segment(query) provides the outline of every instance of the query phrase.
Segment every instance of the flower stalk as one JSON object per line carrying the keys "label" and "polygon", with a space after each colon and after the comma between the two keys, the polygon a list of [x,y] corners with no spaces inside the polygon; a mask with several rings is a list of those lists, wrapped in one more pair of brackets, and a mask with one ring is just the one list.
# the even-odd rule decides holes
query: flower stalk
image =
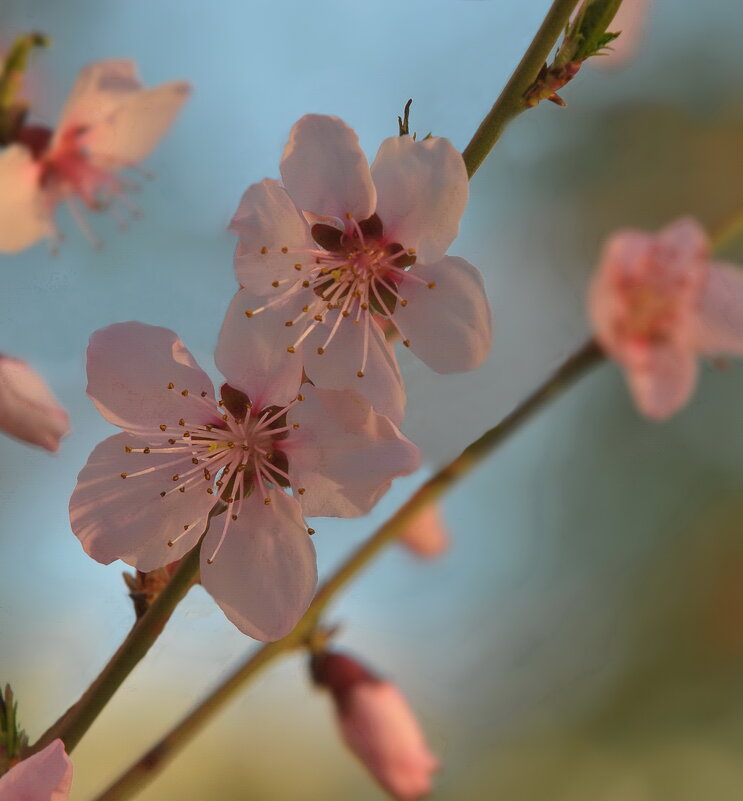
{"label": "flower stalk", "polygon": [[215,715],[253,678],[265,667],[280,656],[304,647],[317,627],[321,616],[340,590],[351,580],[389,544],[395,541],[418,514],[437,500],[477,466],[536,413],[604,359],[602,352],[594,340],[589,340],[563,363],[555,372],[516,408],[427,481],[367,540],[358,548],[320,588],[306,613],[291,633],[282,639],[262,646],[220,684],[179,723],[100,795],[94,801],[122,801],[132,797],[155,777],[198,732]]}

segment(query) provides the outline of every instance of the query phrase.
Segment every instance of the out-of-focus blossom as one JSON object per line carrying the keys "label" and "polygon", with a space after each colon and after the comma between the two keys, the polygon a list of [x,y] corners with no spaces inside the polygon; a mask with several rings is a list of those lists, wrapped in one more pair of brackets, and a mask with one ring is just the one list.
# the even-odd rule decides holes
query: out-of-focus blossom
{"label": "out-of-focus blossom", "polygon": [[710,243],[703,229],[692,219],[684,218],[669,225],[656,235],[634,230],[621,231],[613,235],[606,245],[589,293],[589,312],[597,338],[606,352],[623,366],[636,403],[641,412],[651,418],[664,419],[679,410],[691,397],[697,376],[696,355],[743,354],[743,271],[735,266],[710,260]]}
{"label": "out-of-focus blossom", "polygon": [[443,519],[440,507],[436,503],[425,507],[406,528],[399,541],[412,552],[418,556],[425,558],[434,558],[439,556],[447,549],[449,542],[449,534]]}
{"label": "out-of-focus blossom", "polygon": [[[246,331],[246,342],[260,336],[275,342],[273,369],[282,370],[289,351],[317,386],[336,389],[353,388],[365,394],[376,409],[399,423],[403,415],[405,396],[392,346],[387,343],[377,322],[387,319],[405,344],[432,368],[442,374],[473,369],[488,355],[491,341],[491,316],[481,274],[465,260],[445,254],[456,235],[468,195],[467,173],[461,156],[443,137],[415,142],[409,135],[385,139],[370,169],[355,133],[338,118],[308,114],[294,125],[280,165],[283,183],[268,179],[248,187],[230,226],[239,237],[235,258],[236,276],[243,287],[228,314],[249,316],[254,326]],[[245,358],[251,363],[251,347],[245,347]]]}
{"label": "out-of-focus blossom", "polygon": [[622,66],[634,58],[642,43],[646,32],[650,8],[650,0],[623,0],[613,20],[609,26],[609,31],[621,33],[606,49],[601,55],[591,59],[590,64],[600,67],[613,69]]}
{"label": "out-of-focus blossom", "polygon": [[69,797],[73,772],[72,763],[66,753],[62,741],[57,739],[44,749],[19,763],[0,778],[0,801],[67,801]]}
{"label": "out-of-focus blossom", "polygon": [[40,376],[23,362],[0,354],[0,430],[29,443],[54,451],[58,449],[60,440],[69,430],[69,418]]}
{"label": "out-of-focus blossom", "polygon": [[439,767],[438,762],[429,750],[418,722],[404,697],[396,686],[375,676],[355,660],[342,654],[325,652],[312,658],[312,671],[315,682],[329,690],[334,700],[341,733],[346,743],[385,790],[395,798],[404,801],[414,801],[428,795],[432,789],[432,775]]}
{"label": "out-of-focus blossom", "polygon": [[[418,465],[418,451],[388,419],[376,413],[359,393],[301,388],[302,368],[298,361],[288,361],[282,374],[264,369],[254,361],[250,371],[244,365],[244,341],[238,328],[224,324],[215,358],[228,383],[222,385],[219,405],[211,382],[176,335],[167,329],[132,322],[113,325],[93,334],[88,352],[88,394],[106,419],[125,431],[98,444],[81,472],[69,505],[72,527],[90,556],[105,564],[119,558],[145,573],[174,562],[196,545],[212,520],[201,549],[201,581],[236,627],[259,640],[275,640],[289,632],[310,602],[316,585],[315,554],[304,515],[350,517],[367,513],[396,476],[412,472]],[[252,346],[267,358],[273,343],[257,341]]]}
{"label": "out-of-focus blossom", "polygon": [[147,157],[170,126],[190,92],[188,83],[172,82],[150,89],[142,89],[133,62],[109,60],[93,63],[82,70],[54,131],[40,126],[23,126],[16,138],[16,142],[0,152],[0,252],[19,251],[48,236],[59,238],[53,218],[55,207],[65,201],[86,234],[92,238],[80,206],[96,211],[110,207],[117,201],[129,212],[132,205],[123,195],[131,185],[118,174],[125,168],[132,168]]}

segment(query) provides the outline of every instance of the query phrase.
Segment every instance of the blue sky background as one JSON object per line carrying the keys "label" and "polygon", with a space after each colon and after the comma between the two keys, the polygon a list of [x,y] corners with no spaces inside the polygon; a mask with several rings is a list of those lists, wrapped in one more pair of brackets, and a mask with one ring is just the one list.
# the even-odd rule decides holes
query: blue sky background
{"label": "blue sky background", "polygon": [[[733,592],[709,620],[703,616],[721,586],[736,586],[743,478],[741,424],[742,372],[706,368],[691,407],[662,427],[638,419],[616,369],[606,365],[543,414],[446,499],[444,510],[452,532],[452,550],[438,562],[424,565],[393,548],[336,602],[329,619],[342,624],[341,642],[404,687],[444,764],[436,798],[518,801],[685,801],[738,799],[743,791],[736,670],[743,648],[706,637],[728,613],[732,632],[743,604]],[[396,134],[396,116],[412,96],[412,129],[446,136],[463,149],[522,54],[549,5],[535,0],[378,0],[374,2],[242,2],[6,0],[0,10],[0,43],[32,28],[51,35],[54,46],[37,57],[31,83],[40,121],[53,123],[80,67],[98,58],[132,57],[147,85],[184,77],[195,91],[177,124],[147,164],[155,176],[135,198],[144,215],[123,234],[102,214],[89,220],[106,246],[95,252],[62,211],[66,241],[55,258],[42,245],[2,261],[7,278],[0,296],[0,351],[27,359],[45,375],[72,416],[73,430],[55,457],[0,439],[0,678],[16,688],[25,725],[33,738],[78,697],[125,634],[133,616],[120,579],[122,564],[102,567],[85,556],[69,528],[66,502],[91,448],[112,431],[85,397],[84,351],[91,332],[114,321],[134,319],[175,329],[208,372],[221,320],[235,286],[227,222],[247,184],[278,173],[278,161],[291,124],[305,112],[336,113],[356,129],[371,159],[382,138]],[[685,3],[655,2],[639,57],[620,72],[585,68],[564,93],[567,110],[547,104],[515,121],[475,179],[460,236],[451,250],[483,269],[494,310],[496,345],[487,365],[471,375],[440,376],[401,353],[409,394],[407,433],[423,448],[428,468],[397,484],[368,519],[314,523],[321,571],[325,572],[402,502],[427,472],[496,422],[586,336],[583,292],[602,238],[620,225],[656,227],[681,214],[694,213],[712,228],[741,208],[743,110],[740,91],[742,7],[731,0]],[[326,700],[308,689],[301,658],[291,658],[262,677],[142,798],[146,801],[376,799],[382,796],[337,744]],[[165,634],[76,752],[75,801],[91,797],[252,647],[198,587],[181,606]],[[627,709],[648,710],[647,698],[669,698],[648,719]]]}

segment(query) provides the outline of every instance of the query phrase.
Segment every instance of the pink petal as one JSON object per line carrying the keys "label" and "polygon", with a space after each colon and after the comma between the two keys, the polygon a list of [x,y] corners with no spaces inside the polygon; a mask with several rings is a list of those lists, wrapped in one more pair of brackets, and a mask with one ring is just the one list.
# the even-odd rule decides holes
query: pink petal
{"label": "pink petal", "polygon": [[695,348],[702,353],[743,355],[743,270],[731,264],[717,263],[713,262],[699,299],[697,313],[693,321],[692,343]]}
{"label": "pink petal", "polygon": [[663,228],[654,239],[654,261],[662,265],[673,276],[681,279],[692,277],[697,273],[702,272],[699,265],[707,261],[710,250],[710,244],[709,239],[705,231],[697,221],[690,217],[685,217],[674,221]]}
{"label": "pink petal", "polygon": [[344,740],[384,789],[395,798],[404,801],[414,801],[428,795],[432,789],[432,773],[438,769],[438,762],[428,748],[419,725],[405,698],[394,685],[388,682],[357,682],[349,691],[345,707],[339,710],[339,720]]}
{"label": "pink petal", "polygon": [[[306,221],[300,214],[284,188],[276,180],[266,179],[260,183],[251,185],[243,195],[238,208],[230,224],[230,230],[239,235],[234,264],[238,282],[256,295],[270,295],[276,292],[271,282],[298,278],[294,265],[305,261],[307,251],[315,247]],[[282,284],[279,291],[285,290],[286,286]],[[288,252],[282,253],[284,247]]]}
{"label": "pink petal", "polygon": [[[270,503],[266,506],[263,493],[255,491],[245,500],[237,520],[225,520],[224,515],[214,518],[201,550],[201,581],[231,621],[245,634],[261,641],[274,641],[288,634],[294,627],[312,600],[317,580],[315,551],[303,519],[298,502],[282,491],[269,491]],[[208,561],[217,548],[226,522],[228,529],[212,563]]]}
{"label": "pink petal", "polygon": [[84,141],[93,161],[104,166],[133,165],[146,158],[169,129],[182,106],[190,95],[190,86],[182,81],[169,83],[150,89],[137,91],[126,96],[85,134]]}
{"label": "pink petal", "polygon": [[368,218],[374,211],[376,196],[367,161],[354,131],[337,117],[310,114],[304,116],[293,126],[281,162],[281,173],[284,185],[295,204],[302,210],[343,219],[349,214],[359,221]]}
{"label": "pink petal", "polygon": [[68,801],[73,775],[73,765],[66,753],[62,741],[57,739],[44,749],[17,764],[7,773],[0,778],[0,801]]}
{"label": "pink petal", "polygon": [[292,408],[287,415],[288,425],[299,424],[299,431],[291,436],[285,446],[293,488],[305,488],[301,503],[306,516],[327,516],[352,517],[366,514],[387,490],[395,477],[411,473],[418,468],[420,461],[418,449],[385,417],[373,411],[367,400],[356,392],[308,388],[304,392],[305,400]]}
{"label": "pink petal", "polygon": [[134,62],[127,60],[102,60],[85,66],[80,72],[61,114],[52,143],[52,148],[69,128],[90,128],[104,119],[126,98],[142,88]]}
{"label": "pink petal", "polygon": [[671,416],[683,407],[691,396],[696,382],[697,368],[695,357],[689,350],[678,346],[668,345],[638,346],[635,352],[625,359],[624,363],[627,379],[636,404],[640,412],[651,419],[662,420]]}
{"label": "pink petal", "polygon": [[400,293],[407,302],[406,307],[398,303],[393,315],[405,338],[409,340],[411,350],[430,367],[440,373],[451,373],[474,369],[482,363],[490,351],[492,335],[490,308],[485,294],[483,278],[479,271],[465,260],[457,257],[447,257],[434,264],[413,267],[400,287]]}
{"label": "pink petal", "polygon": [[408,136],[387,138],[381,145],[371,170],[378,197],[376,211],[382,221],[386,238],[416,252],[420,263],[431,264],[443,258],[447,249],[458,233],[459,223],[468,199],[468,182],[466,169],[462,157],[447,139],[435,137],[417,143]]}
{"label": "pink petal", "polygon": [[362,378],[357,375],[363,362],[364,333],[363,324],[355,325],[342,323],[337,337],[333,339],[323,354],[318,354],[317,348],[323,346],[337,317],[337,312],[326,315],[326,324],[318,327],[308,339],[302,354],[306,373],[316,386],[327,389],[349,389],[357,391],[366,397],[377,412],[386,416],[399,425],[403,420],[406,398],[405,388],[399,370],[393,348],[385,339],[377,324],[370,319],[367,344],[367,356]]}
{"label": "pink petal", "polygon": [[10,253],[25,249],[52,232],[53,226],[39,186],[39,168],[26,148],[19,145],[14,145],[6,148],[0,152],[0,252]]}
{"label": "pink petal", "polygon": [[156,442],[172,436],[167,430],[161,431],[159,426],[176,427],[182,417],[190,426],[218,421],[215,411],[201,399],[201,393],[206,393],[205,401],[215,398],[212,383],[174,332],[168,329],[135,322],[118,323],[96,331],[91,337],[88,349],[88,383],[87,392],[102,415],[110,422],[136,435]]}
{"label": "pink petal", "polygon": [[296,397],[302,380],[302,362],[300,352],[288,353],[287,349],[302,332],[298,327],[286,327],[285,322],[296,317],[304,301],[297,295],[291,296],[284,302],[248,318],[244,312],[261,307],[266,301],[256,297],[249,291],[244,289],[236,293],[227,312],[220,333],[215,355],[215,362],[229,384],[247,394],[254,406],[260,408],[270,405],[286,405]]}
{"label": "pink petal", "polygon": [[[80,475],[69,505],[71,527],[86,551],[96,561],[106,564],[119,559],[145,572],[164,566],[180,558],[194,546],[205,529],[208,514],[215,502],[213,496],[206,493],[203,480],[188,486],[183,494],[176,489],[184,482],[173,482],[172,475],[183,475],[193,467],[189,456],[179,459],[176,454],[157,453],[127,453],[124,447],[143,448],[148,443],[123,432],[107,439],[96,445]],[[141,475],[132,474],[161,465],[162,469]],[[159,494],[163,491],[168,493],[164,498]],[[188,534],[183,530],[188,525]]]}
{"label": "pink petal", "polygon": [[50,451],[57,451],[60,439],[69,431],[69,418],[40,376],[23,362],[0,355],[0,429],[24,441],[43,447]]}
{"label": "pink petal", "polygon": [[438,504],[431,504],[423,509],[406,528],[400,539],[401,544],[418,556],[424,558],[435,558],[441,555],[449,546],[449,533],[442,516],[441,510]]}

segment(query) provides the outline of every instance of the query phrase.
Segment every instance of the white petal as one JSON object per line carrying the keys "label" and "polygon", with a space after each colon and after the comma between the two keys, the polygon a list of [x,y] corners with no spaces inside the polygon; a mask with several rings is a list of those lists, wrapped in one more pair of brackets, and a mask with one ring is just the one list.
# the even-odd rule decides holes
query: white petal
{"label": "white petal", "polygon": [[[86,552],[97,561],[106,564],[119,559],[143,571],[150,571],[179,559],[194,546],[205,529],[208,514],[215,502],[214,497],[206,492],[206,483],[200,475],[200,480],[189,485],[183,493],[176,489],[185,482],[173,482],[172,475],[182,475],[194,468],[190,453],[185,453],[181,461],[159,470],[139,476],[131,474],[176,461],[178,454],[148,453],[126,453],[125,447],[142,448],[148,444],[127,434],[118,434],[103,441],[96,446],[80,474],[69,504],[71,526]],[[168,493],[164,498],[159,494],[163,491]],[[183,526],[189,526],[187,534]]]}
{"label": "white petal", "polygon": [[245,289],[236,293],[225,316],[215,353],[215,362],[229,384],[247,394],[254,406],[261,408],[270,405],[286,405],[296,397],[302,380],[302,362],[300,353],[288,353],[287,349],[301,333],[302,329],[298,326],[286,327],[285,322],[296,317],[304,301],[296,295],[289,297],[287,301],[248,318],[244,312],[258,309],[266,302]]}
{"label": "white petal", "polygon": [[403,420],[406,398],[405,389],[392,346],[387,343],[377,324],[370,319],[367,344],[367,356],[362,378],[358,376],[363,360],[364,330],[363,322],[355,326],[349,318],[342,322],[336,336],[331,341],[324,353],[318,354],[317,349],[325,343],[339,312],[335,312],[326,316],[326,323],[318,327],[308,339],[302,355],[306,374],[316,386],[328,389],[352,389],[365,396],[377,412],[386,416],[399,425]]}
{"label": "white petal", "polygon": [[337,117],[311,114],[303,117],[293,126],[281,163],[281,173],[284,185],[295,204],[302,210],[343,219],[348,213],[358,220],[367,219],[374,211],[376,196],[367,161],[354,131]]}
{"label": "white petal", "polygon": [[[276,180],[266,179],[260,183],[251,185],[244,193],[229,228],[239,236],[234,263],[237,279],[242,286],[246,287],[255,295],[271,295],[286,289],[286,281],[297,281],[300,272],[294,266],[299,263],[306,269],[309,251],[315,248],[308,224],[298,211],[284,188]],[[278,290],[271,285],[274,281],[282,282]]]}
{"label": "white petal", "polygon": [[415,250],[420,261],[427,264],[440,260],[458,233],[459,223],[468,199],[468,182],[466,169],[461,155],[448,140],[436,137],[417,142],[408,136],[387,138],[381,145],[371,170],[378,197],[376,210],[384,226],[385,239]]}
{"label": "white petal", "polygon": [[702,289],[698,303],[697,312],[692,324],[692,343],[701,353],[743,355],[743,269],[734,265],[713,262],[710,266],[708,277]]}
{"label": "white petal", "polygon": [[451,373],[474,369],[482,363],[490,351],[492,336],[491,310],[485,293],[483,278],[479,271],[465,260],[457,257],[447,257],[434,264],[413,267],[398,291],[407,302],[405,306],[398,302],[393,315],[412,351],[430,367],[440,373]]}
{"label": "white petal", "polygon": [[125,97],[104,117],[91,127],[82,140],[90,152],[92,161],[105,167],[133,165],[148,157],[156,145],[169,129],[178,113],[190,94],[190,87],[186,82],[179,81],[136,92]]}
{"label": "white petal", "polygon": [[301,496],[302,508],[307,516],[355,517],[367,513],[387,490],[394,478],[411,473],[419,466],[420,456],[417,448],[399,432],[389,419],[375,412],[364,397],[353,391],[324,390],[308,387],[304,392],[305,400],[292,408],[287,415],[288,425],[299,424],[299,430],[291,433],[283,448],[287,455],[293,488],[307,490]]}
{"label": "white petal", "polygon": [[26,148],[19,145],[13,145],[0,151],[0,252],[8,253],[23,250],[52,232],[52,223],[39,186],[39,168]]}
{"label": "white petal", "polygon": [[[87,392],[102,415],[110,422],[136,435],[157,441],[171,437],[173,428],[178,429],[181,417],[190,425],[219,422],[219,416],[201,399],[201,392],[206,393],[206,400],[214,399],[214,390],[210,379],[198,366],[192,356],[174,332],[168,329],[135,322],[113,324],[93,333],[88,349],[88,383]],[[160,425],[166,425],[167,429],[160,432]]]}
{"label": "white petal", "polygon": [[[304,523],[298,502],[281,491],[270,491],[270,504],[266,505],[261,494],[255,490],[245,501],[237,520],[225,520],[223,516],[214,518],[201,550],[201,582],[233,623],[245,634],[262,641],[273,641],[281,638],[292,630],[312,600],[317,580],[315,551]],[[212,564],[208,561],[216,549],[222,535],[226,521],[229,527]]]}

